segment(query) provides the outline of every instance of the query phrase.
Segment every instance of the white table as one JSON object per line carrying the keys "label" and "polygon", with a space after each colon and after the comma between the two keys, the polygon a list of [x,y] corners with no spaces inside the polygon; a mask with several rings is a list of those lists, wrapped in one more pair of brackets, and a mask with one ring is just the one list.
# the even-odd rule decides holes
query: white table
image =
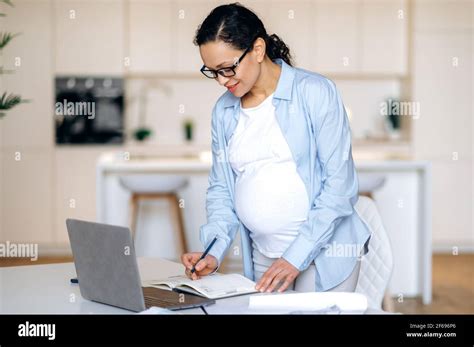
{"label": "white table", "polygon": [[[78,284],[70,284],[70,279],[76,276],[75,268],[73,263],[65,263],[63,264],[39,265],[0,268],[0,313],[5,314],[88,314],[92,313],[105,314],[131,314],[131,311],[86,300],[81,297]],[[157,258],[139,258],[138,262],[142,281],[144,281],[182,274],[184,269],[181,264]],[[216,304],[206,307],[208,314],[235,314],[266,313],[254,311],[246,311],[250,295],[217,300]],[[192,314],[204,314],[201,309],[178,310],[179,313]],[[379,314],[387,312],[369,309],[366,314]]]}

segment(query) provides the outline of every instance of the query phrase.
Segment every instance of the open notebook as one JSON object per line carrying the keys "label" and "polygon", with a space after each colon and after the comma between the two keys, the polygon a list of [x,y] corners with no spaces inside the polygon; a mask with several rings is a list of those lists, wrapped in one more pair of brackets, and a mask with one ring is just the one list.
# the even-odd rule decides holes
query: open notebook
{"label": "open notebook", "polygon": [[161,280],[154,280],[147,283],[147,286],[157,287],[158,288],[172,290],[174,289],[205,297],[211,299],[217,299],[245,294],[254,293],[258,291],[255,288],[256,283],[239,274],[216,274],[205,276],[198,280],[192,280],[184,276],[176,276]]}

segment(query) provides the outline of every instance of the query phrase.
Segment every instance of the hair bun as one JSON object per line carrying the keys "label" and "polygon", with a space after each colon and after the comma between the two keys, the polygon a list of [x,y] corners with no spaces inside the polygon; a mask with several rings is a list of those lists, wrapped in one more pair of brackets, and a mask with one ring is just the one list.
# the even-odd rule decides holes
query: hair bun
{"label": "hair bun", "polygon": [[281,58],[290,65],[292,65],[292,59],[289,48],[281,38],[277,34],[273,33],[274,34],[269,35],[267,40],[268,49],[267,53],[272,61],[273,59]]}

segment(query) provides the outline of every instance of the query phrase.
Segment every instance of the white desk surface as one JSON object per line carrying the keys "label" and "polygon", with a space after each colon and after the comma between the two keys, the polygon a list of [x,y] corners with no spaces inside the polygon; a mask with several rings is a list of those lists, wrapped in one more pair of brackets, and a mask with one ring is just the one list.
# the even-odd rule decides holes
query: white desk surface
{"label": "white desk surface", "polygon": [[[103,314],[130,314],[134,312],[86,300],[81,297],[78,284],[70,284],[70,279],[76,276],[75,268],[73,263],[65,263],[61,264],[37,265],[0,268],[0,314],[88,314],[92,313]],[[150,280],[183,274],[185,270],[181,264],[158,258],[139,258],[138,262],[142,281]],[[247,310],[250,295],[217,300],[216,304],[206,307],[208,314],[237,314],[266,313]],[[190,309],[177,312],[188,314],[203,314],[202,309]],[[366,314],[382,314],[387,312],[369,309]]]}

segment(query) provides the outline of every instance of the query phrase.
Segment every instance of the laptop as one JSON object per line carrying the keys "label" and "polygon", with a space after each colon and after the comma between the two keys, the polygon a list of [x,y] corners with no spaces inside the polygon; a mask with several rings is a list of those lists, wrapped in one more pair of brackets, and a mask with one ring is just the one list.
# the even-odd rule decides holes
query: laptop
{"label": "laptop", "polygon": [[122,308],[136,312],[142,311],[153,306],[174,310],[178,310],[205,306],[215,303],[214,300],[180,292],[150,287],[142,287],[132,239],[129,228],[72,219],[67,219],[66,223],[74,260],[81,295],[85,299]]}

